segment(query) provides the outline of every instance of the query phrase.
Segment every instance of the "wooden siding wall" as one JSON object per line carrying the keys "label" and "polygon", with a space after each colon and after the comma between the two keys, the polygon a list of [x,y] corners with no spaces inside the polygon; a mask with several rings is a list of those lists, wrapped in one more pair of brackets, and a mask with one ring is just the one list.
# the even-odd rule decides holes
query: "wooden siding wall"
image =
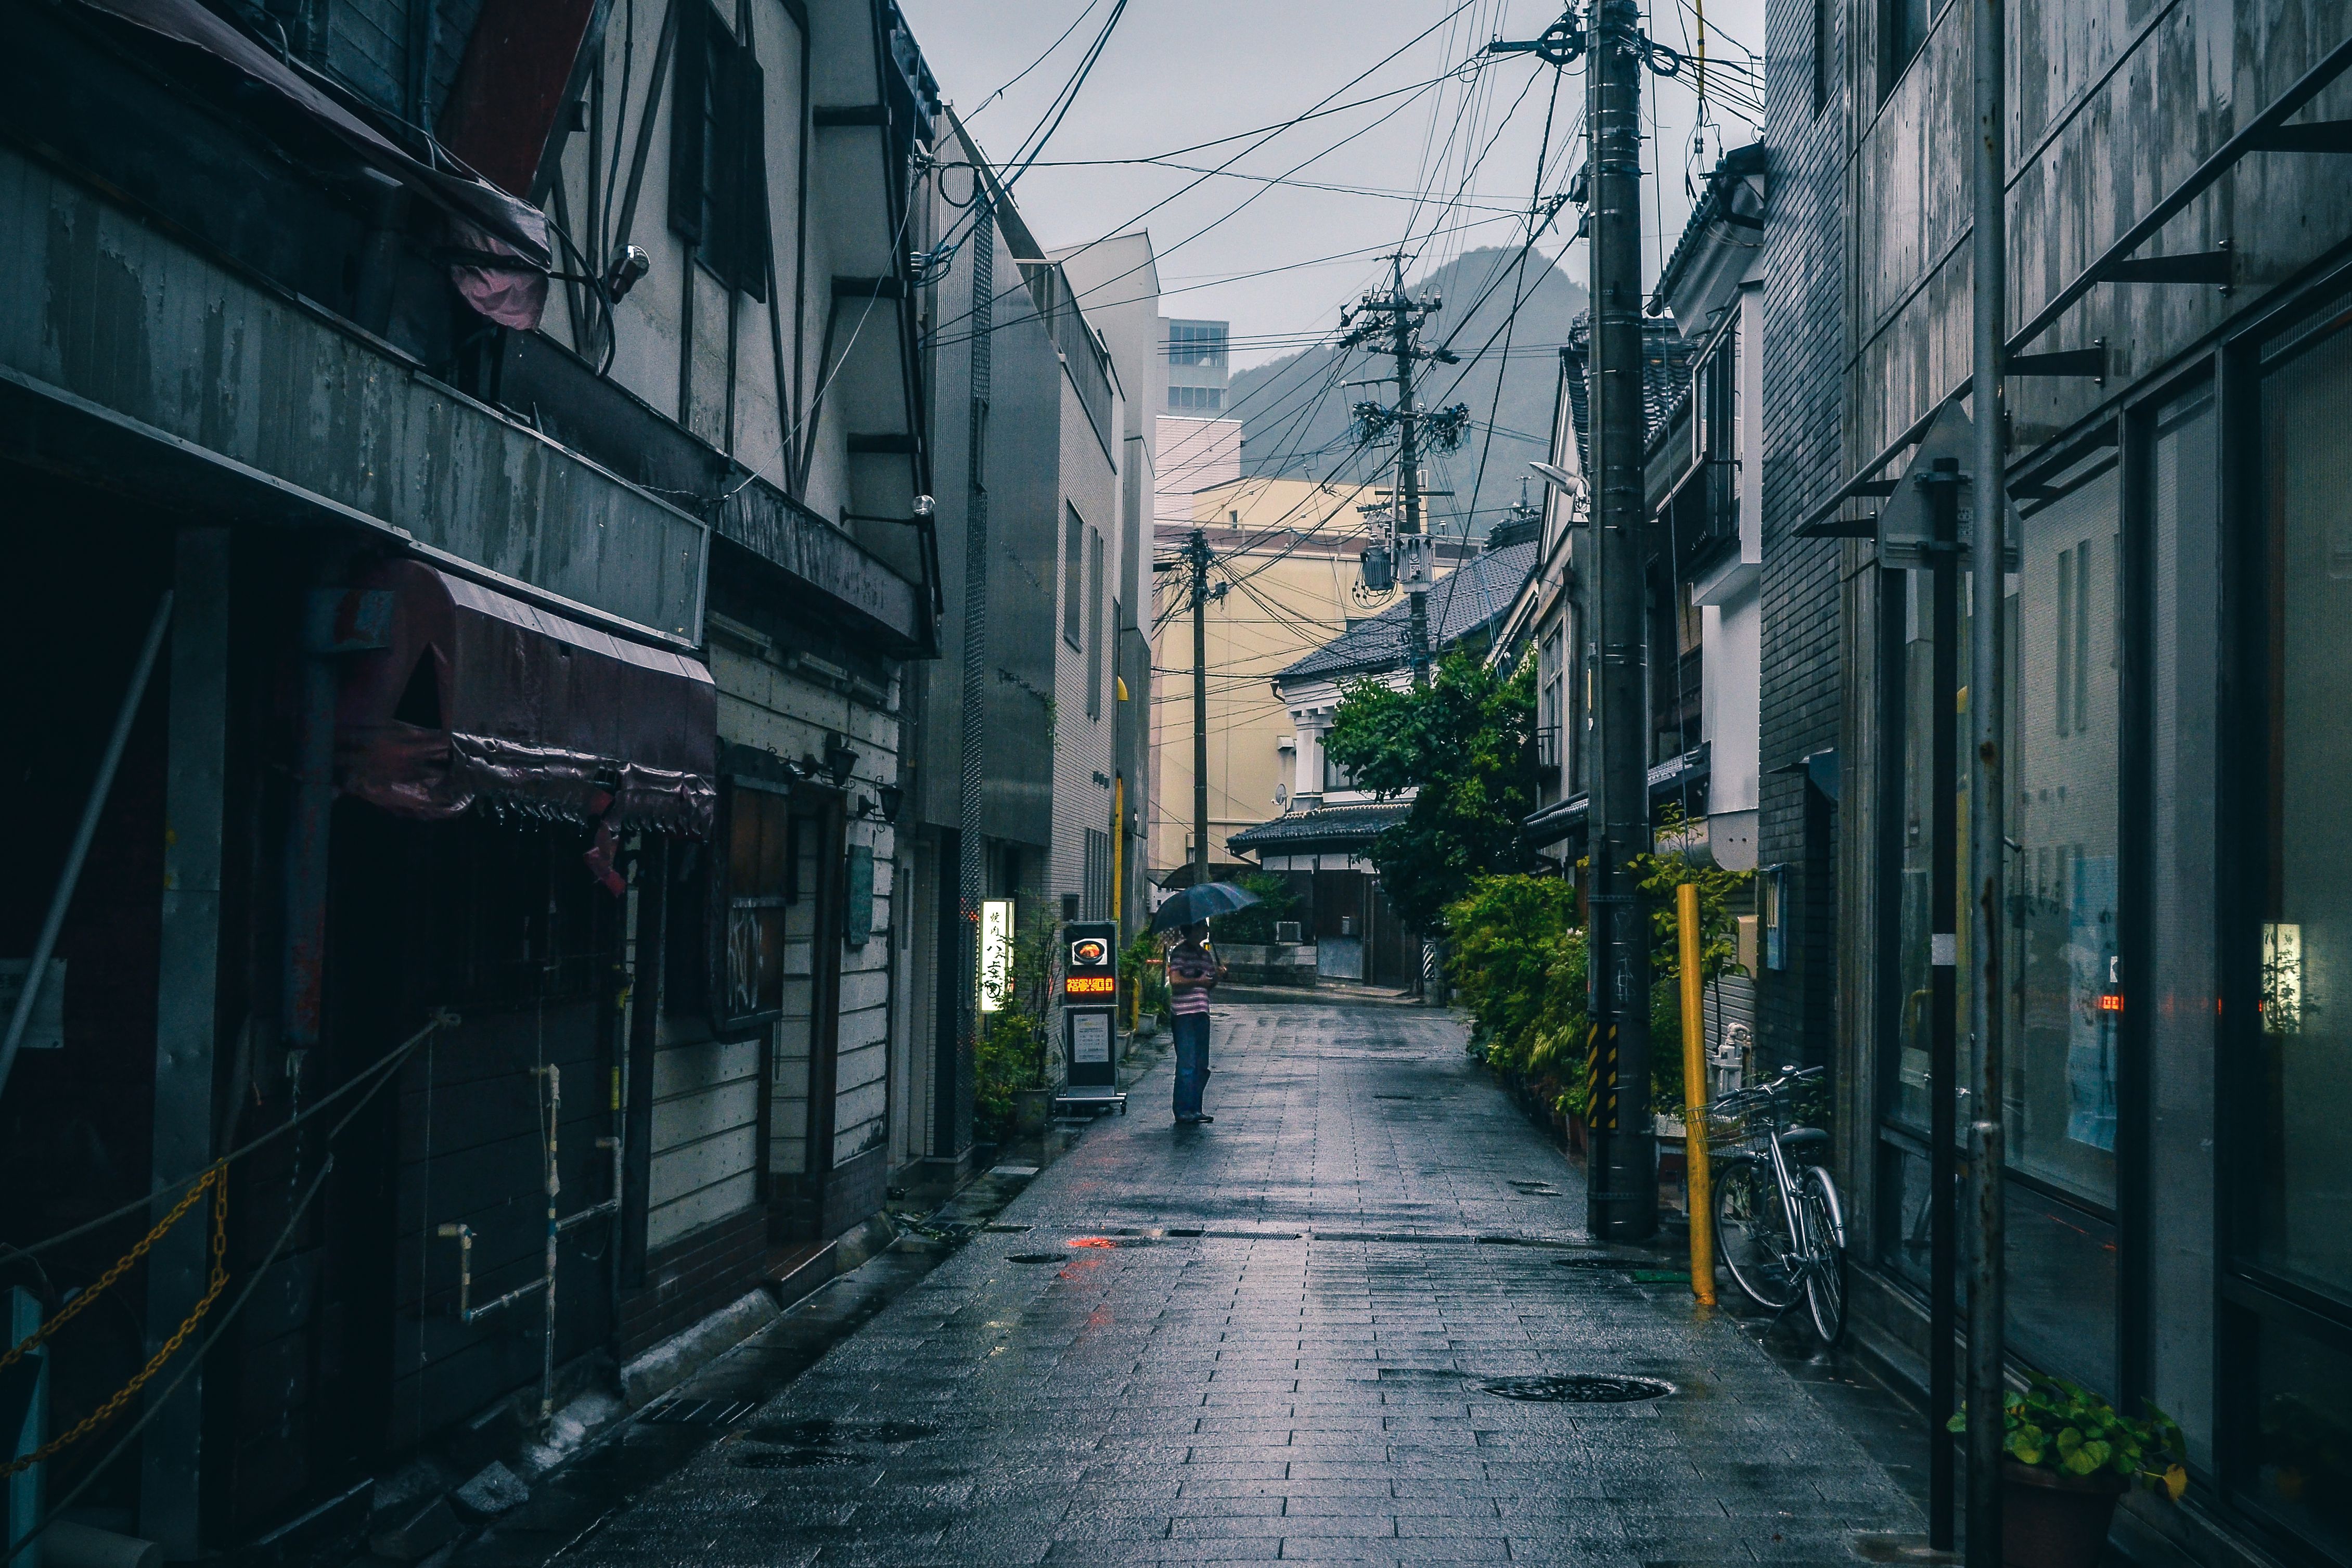
{"label": "wooden siding wall", "polygon": [[[430,126],[446,101],[479,10],[479,0],[332,0],[325,8],[320,56],[326,69],[376,107]],[[409,101],[413,48],[421,46],[425,53],[422,72],[425,103],[412,106]]]}
{"label": "wooden siding wall", "polygon": [[[399,1164],[394,1247],[395,1348],[389,1439],[397,1447],[431,1435],[503,1393],[536,1384],[541,1373],[543,1308],[535,1294],[469,1326],[456,1319],[457,1243],[436,1236],[438,1225],[462,1221],[474,1230],[472,1300],[488,1300],[544,1275],[543,1082],[531,1070],[543,1063],[560,1068],[563,1090],[558,1144],[563,1215],[593,1205],[611,1194],[611,1154],[594,1144],[615,1131],[596,1000],[499,1012],[472,1012],[403,1068],[399,1112]],[[567,1230],[559,1246],[557,1363],[562,1364],[604,1345],[611,1330],[607,1220]]]}
{"label": "wooden siding wall", "polygon": [[[873,865],[874,887],[873,931],[866,943],[843,948],[832,1163],[836,1169],[866,1151],[883,1147],[887,1133],[890,994],[891,896],[896,866],[877,846]],[[849,826],[850,841],[871,843],[887,831],[854,820]]]}
{"label": "wooden siding wall", "polygon": [[770,1169],[778,1174],[797,1175],[808,1173],[812,1085],[817,1066],[814,1031],[818,1005],[815,986],[817,970],[814,942],[818,915],[812,892],[825,883],[818,857],[824,837],[808,829],[805,817],[794,846],[794,878],[803,895],[787,909],[782,1020],[776,1025],[770,1115]]}
{"label": "wooden siding wall", "polygon": [[757,1200],[757,1163],[762,1041],[756,1037],[732,1041],[708,1040],[666,1047],[655,1056],[647,1248],[659,1250],[698,1228],[750,1208]]}

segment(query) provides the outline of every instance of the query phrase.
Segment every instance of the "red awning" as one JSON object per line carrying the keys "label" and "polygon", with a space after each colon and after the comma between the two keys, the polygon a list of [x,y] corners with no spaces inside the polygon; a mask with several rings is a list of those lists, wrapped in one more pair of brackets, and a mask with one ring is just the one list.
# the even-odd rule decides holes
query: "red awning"
{"label": "red awning", "polygon": [[680,654],[629,642],[413,560],[381,563],[354,586],[393,595],[386,647],[350,656],[339,699],[336,747],[341,792],[402,816],[431,820],[457,816],[478,804],[614,827],[707,836],[715,804],[715,689],[706,668]]}

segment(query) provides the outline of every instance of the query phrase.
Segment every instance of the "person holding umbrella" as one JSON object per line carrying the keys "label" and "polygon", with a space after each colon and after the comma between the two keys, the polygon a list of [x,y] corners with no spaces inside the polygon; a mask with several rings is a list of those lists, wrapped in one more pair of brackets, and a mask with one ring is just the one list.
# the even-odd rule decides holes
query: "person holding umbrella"
{"label": "person holding umbrella", "polygon": [[1165,971],[1170,992],[1177,1063],[1173,1092],[1174,1119],[1179,1125],[1208,1124],[1214,1119],[1202,1110],[1202,1095],[1209,1074],[1210,994],[1224,972],[1208,949],[1209,914],[1239,909],[1258,901],[1255,895],[1230,884],[1211,883],[1186,889],[1165,900],[1154,915],[1154,931],[1181,931],[1182,940],[1168,951]]}

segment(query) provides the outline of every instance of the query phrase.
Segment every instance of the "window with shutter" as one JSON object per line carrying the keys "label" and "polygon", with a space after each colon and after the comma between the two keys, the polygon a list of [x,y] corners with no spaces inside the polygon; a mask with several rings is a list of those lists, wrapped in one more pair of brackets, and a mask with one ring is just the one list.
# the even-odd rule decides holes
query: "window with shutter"
{"label": "window with shutter", "polygon": [[720,881],[715,911],[719,922],[712,1025],[725,1032],[769,1022],[782,1015],[785,975],[786,911],[796,897],[795,824],[785,795],[738,783],[727,790],[722,860],[716,869]]}
{"label": "window with shutter", "polygon": [[770,237],[764,128],[764,78],[749,38],[739,39],[707,0],[684,0],[678,9],[669,202],[670,226],[695,247],[698,260],[730,288],[765,300]]}

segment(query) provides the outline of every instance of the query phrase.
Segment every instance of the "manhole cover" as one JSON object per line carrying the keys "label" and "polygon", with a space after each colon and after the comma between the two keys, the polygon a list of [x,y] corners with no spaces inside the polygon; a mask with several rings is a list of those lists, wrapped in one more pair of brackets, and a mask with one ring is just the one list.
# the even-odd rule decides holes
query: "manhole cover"
{"label": "manhole cover", "polygon": [[783,1448],[739,1448],[731,1454],[730,1462],[737,1467],[759,1469],[791,1469],[850,1466],[863,1462],[859,1455],[842,1450],[806,1447]]}
{"label": "manhole cover", "polygon": [[1061,1256],[1053,1254],[1025,1253],[1007,1255],[1006,1262],[1026,1265],[1052,1264],[1062,1261]]}
{"label": "manhole cover", "polygon": [[1486,1393],[1521,1401],[1606,1404],[1636,1402],[1664,1396],[1675,1392],[1672,1384],[1654,1379],[1610,1374],[1570,1374],[1504,1378],[1488,1381],[1481,1385]]}

